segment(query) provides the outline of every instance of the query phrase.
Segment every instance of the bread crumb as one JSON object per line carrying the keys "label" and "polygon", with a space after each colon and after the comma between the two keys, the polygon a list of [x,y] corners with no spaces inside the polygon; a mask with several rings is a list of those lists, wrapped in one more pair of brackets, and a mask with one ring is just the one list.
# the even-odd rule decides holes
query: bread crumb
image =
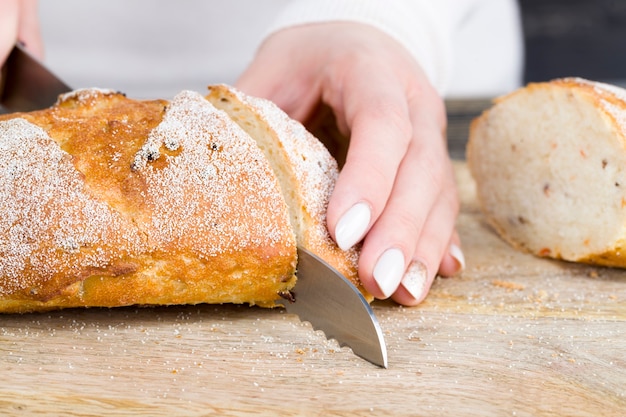
{"label": "bread crumb", "polygon": [[506,289],[508,291],[514,291],[524,290],[525,286],[521,284],[515,283],[514,282],[498,280],[496,279],[497,280],[492,280],[492,285],[502,288]]}
{"label": "bread crumb", "polygon": [[540,303],[544,302],[548,297],[548,293],[544,290],[537,290],[535,294],[531,295],[530,294],[527,298],[529,302]]}

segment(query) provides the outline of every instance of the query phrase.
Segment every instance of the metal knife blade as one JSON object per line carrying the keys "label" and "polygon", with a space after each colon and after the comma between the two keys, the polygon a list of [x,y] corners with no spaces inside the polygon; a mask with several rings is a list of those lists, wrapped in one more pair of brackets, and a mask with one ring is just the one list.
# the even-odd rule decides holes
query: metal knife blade
{"label": "metal knife blade", "polygon": [[[281,300],[287,311],[298,315],[301,320],[310,322],[314,328],[324,331],[326,337],[336,339],[340,345],[350,347],[355,354],[381,367],[387,367],[387,352],[380,325],[370,305],[357,288],[341,274],[320,258],[303,248],[298,248],[297,282],[293,291],[295,295],[295,302]],[[4,85],[0,85],[0,105],[11,111],[27,111],[43,109],[54,104],[60,94],[73,90],[20,46],[16,44],[2,69],[2,77]]]}
{"label": "metal knife blade", "polygon": [[71,91],[70,87],[62,81],[36,59],[29,54],[21,45],[16,44],[2,67],[2,85],[0,85],[0,105],[10,111],[30,111],[42,109],[54,105],[59,95]]}
{"label": "metal knife blade", "polygon": [[303,248],[298,247],[297,282],[292,291],[295,297],[295,301],[281,300],[288,313],[295,313],[302,321],[309,321],[315,329],[322,330],[328,338],[335,338],[340,345],[350,347],[354,353],[370,362],[382,367],[387,368],[387,351],[380,325],[370,305],[357,288],[340,273],[316,255]]}

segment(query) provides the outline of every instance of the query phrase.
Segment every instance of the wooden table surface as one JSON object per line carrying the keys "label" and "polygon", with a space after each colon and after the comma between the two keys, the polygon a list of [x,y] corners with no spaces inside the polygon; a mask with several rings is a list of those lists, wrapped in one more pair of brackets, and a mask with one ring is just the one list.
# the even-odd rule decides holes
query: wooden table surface
{"label": "wooden table surface", "polygon": [[468,265],[461,277],[437,280],[427,300],[417,308],[404,308],[389,302],[374,302],[373,307],[381,323],[388,347],[389,369],[382,369],[362,360],[284,311],[237,306],[206,306],[75,310],[38,314],[0,316],[0,366],[4,372],[0,388],[0,415],[83,416],[248,416],[252,415],[419,416],[617,416],[626,414],[626,272],[551,261],[516,252],[500,240],[485,223],[475,203],[473,184],[463,162],[456,163],[463,204],[459,225]]}

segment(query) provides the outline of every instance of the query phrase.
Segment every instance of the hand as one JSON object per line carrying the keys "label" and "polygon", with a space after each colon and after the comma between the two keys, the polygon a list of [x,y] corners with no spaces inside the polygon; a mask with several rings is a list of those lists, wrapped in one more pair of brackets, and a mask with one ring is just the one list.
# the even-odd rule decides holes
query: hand
{"label": "hand", "polygon": [[463,268],[464,262],[458,235],[454,226],[459,207],[454,175],[444,136],[446,121],[444,105],[418,64],[402,45],[379,30],[363,24],[339,22],[304,25],[282,30],[270,36],[260,48],[254,60],[236,84],[246,93],[271,99],[293,118],[306,122],[322,102],[332,108],[340,129],[350,136],[349,150],[328,207],[327,225],[331,235],[341,248],[347,248],[363,240],[359,266],[359,276],[365,288],[378,299],[390,297],[403,305],[416,305],[424,299],[438,271],[443,276],[453,275]]}
{"label": "hand", "polygon": [[17,41],[22,42],[31,54],[40,59],[43,59],[43,49],[38,18],[37,11],[37,0],[2,0],[0,3],[0,63],[4,62]]}

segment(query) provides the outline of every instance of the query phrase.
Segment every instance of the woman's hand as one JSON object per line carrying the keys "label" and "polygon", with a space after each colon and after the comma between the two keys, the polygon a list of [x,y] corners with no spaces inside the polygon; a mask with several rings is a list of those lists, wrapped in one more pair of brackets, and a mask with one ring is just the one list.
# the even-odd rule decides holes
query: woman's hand
{"label": "woman's hand", "polygon": [[445,276],[453,275],[463,268],[464,262],[455,225],[459,207],[454,175],[445,140],[446,115],[443,102],[411,55],[395,40],[375,28],[360,23],[338,22],[304,25],[282,30],[270,36],[260,48],[254,60],[236,85],[245,92],[272,100],[295,119],[306,122],[322,102],[332,108],[341,131],[351,137],[348,152],[328,208],[327,225],[333,239],[344,249],[363,241],[359,265],[359,276],[365,288],[377,298],[391,297],[403,305],[416,305],[424,299],[437,272]]}
{"label": "woman's hand", "polygon": [[0,64],[5,61],[16,42],[20,42],[36,57],[40,59],[43,57],[43,49],[37,12],[37,0],[2,0],[0,3]]}

